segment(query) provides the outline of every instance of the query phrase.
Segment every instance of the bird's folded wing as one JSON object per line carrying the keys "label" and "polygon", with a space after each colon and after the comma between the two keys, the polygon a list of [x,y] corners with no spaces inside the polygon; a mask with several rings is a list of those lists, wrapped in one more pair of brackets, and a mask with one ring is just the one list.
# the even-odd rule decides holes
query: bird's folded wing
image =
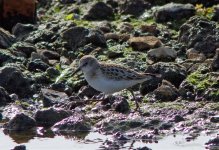
{"label": "bird's folded wing", "polygon": [[104,75],[108,78],[118,80],[139,80],[147,78],[149,76],[151,76],[150,73],[139,73],[135,71],[125,67],[119,65],[113,64],[101,64],[101,70]]}

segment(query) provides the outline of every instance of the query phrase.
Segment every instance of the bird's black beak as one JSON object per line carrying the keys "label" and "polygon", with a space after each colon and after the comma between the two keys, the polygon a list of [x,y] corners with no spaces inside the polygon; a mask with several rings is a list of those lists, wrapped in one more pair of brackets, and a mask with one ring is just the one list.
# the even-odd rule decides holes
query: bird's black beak
{"label": "bird's black beak", "polygon": [[79,72],[81,68],[79,67],[71,74],[74,75],[78,72]]}

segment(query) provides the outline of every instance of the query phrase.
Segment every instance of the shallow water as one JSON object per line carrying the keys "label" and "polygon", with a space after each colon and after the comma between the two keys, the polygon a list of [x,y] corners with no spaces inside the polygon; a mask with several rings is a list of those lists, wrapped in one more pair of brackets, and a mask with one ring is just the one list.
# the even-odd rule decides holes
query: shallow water
{"label": "shallow water", "polygon": [[[86,149],[92,150],[101,149],[105,140],[109,139],[109,140],[113,137],[108,135],[103,135],[99,133],[95,132],[86,133],[61,135],[56,135],[51,132],[46,133],[42,136],[39,134],[34,133],[36,132],[30,133],[8,133],[0,129],[0,142],[1,140],[0,149],[3,150],[9,150],[15,147],[15,146],[23,144],[26,145],[27,150],[54,150],[58,149],[67,150],[78,150],[76,149],[84,150],[88,150]],[[205,150],[205,144],[210,138],[215,136],[217,134],[206,135],[202,134],[194,140],[187,142],[185,138],[188,136],[184,135],[175,135],[177,136],[170,135],[163,138],[158,141],[158,143],[145,143],[141,141],[128,141],[123,145],[122,145],[121,149],[129,149],[130,147],[134,148],[146,146],[154,150],[192,150]],[[133,146],[130,145],[133,144]]]}

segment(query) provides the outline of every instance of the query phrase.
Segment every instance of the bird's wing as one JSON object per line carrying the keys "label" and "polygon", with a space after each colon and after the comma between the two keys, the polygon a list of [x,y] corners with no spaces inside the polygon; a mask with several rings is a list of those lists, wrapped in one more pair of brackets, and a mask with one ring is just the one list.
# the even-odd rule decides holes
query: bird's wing
{"label": "bird's wing", "polygon": [[107,64],[101,63],[101,67],[100,67],[103,74],[108,78],[118,80],[139,80],[147,78],[150,74],[151,77],[151,74],[149,73],[139,73],[135,71],[125,67],[119,65],[113,64]]}

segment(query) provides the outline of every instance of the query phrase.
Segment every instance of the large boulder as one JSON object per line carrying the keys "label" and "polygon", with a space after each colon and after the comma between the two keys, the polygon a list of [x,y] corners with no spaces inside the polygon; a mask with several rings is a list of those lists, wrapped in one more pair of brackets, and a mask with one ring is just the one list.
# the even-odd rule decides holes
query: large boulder
{"label": "large boulder", "polygon": [[179,42],[183,43],[184,44],[189,48],[193,48],[197,51],[206,55],[206,57],[213,57],[215,53],[216,48],[218,48],[219,46],[219,30],[217,27],[216,22],[210,21],[206,19],[199,17],[195,16],[195,17],[190,18],[187,22],[183,24],[180,28],[179,38]]}
{"label": "large boulder", "polygon": [[151,61],[155,62],[162,61],[164,62],[173,61],[175,60],[177,56],[177,52],[173,49],[169,47],[162,47],[158,48],[152,49],[147,52],[147,56]]}
{"label": "large boulder", "polygon": [[11,50],[5,49],[1,49],[0,47],[0,66],[4,66],[4,64],[6,64],[8,62],[14,62],[14,61],[19,59],[16,58],[19,58],[15,56],[9,51]]}
{"label": "large boulder", "polygon": [[50,89],[42,88],[41,91],[43,99],[43,106],[45,107],[49,107],[54,105],[55,104],[62,103],[66,103],[66,102],[68,99],[68,95],[64,92],[57,91]]}
{"label": "large boulder", "polygon": [[88,10],[83,17],[84,19],[89,20],[103,20],[112,19],[114,15],[113,13],[113,9],[108,5],[103,2],[97,2],[93,3],[93,4],[89,6]]}
{"label": "large boulder", "polygon": [[89,43],[91,43],[97,46],[106,46],[106,40],[103,34],[103,33],[98,30],[96,30],[90,29],[90,30],[83,27],[72,27],[62,33],[62,35],[63,39],[67,41],[68,45],[74,50],[79,47],[81,47]]}
{"label": "large boulder", "polygon": [[195,15],[195,7],[191,4],[181,4],[173,3],[169,3],[167,4],[162,6],[157,9],[154,14],[155,20],[158,22],[165,22],[175,20],[177,21],[182,19],[184,18],[188,18],[194,15]]}
{"label": "large boulder", "polygon": [[19,113],[21,114],[17,114],[6,124],[6,128],[9,130],[20,131],[26,131],[26,130],[34,128],[36,125],[36,121],[32,118],[24,114],[25,113]]}
{"label": "large boulder", "polygon": [[15,67],[6,66],[1,68],[0,69],[0,86],[4,87],[8,92],[9,93],[15,93],[21,98],[29,96],[32,92],[31,93],[30,83],[30,79],[27,78],[19,69]]}
{"label": "large boulder", "polygon": [[139,89],[141,94],[144,95],[148,94],[150,92],[154,91],[159,85],[160,83],[161,85],[162,79],[163,78],[159,78],[153,77],[154,78],[150,78],[145,81],[141,84],[140,89]]}
{"label": "large boulder", "polygon": [[27,36],[28,38],[29,33],[31,33],[31,32],[36,30],[38,28],[36,27],[35,26],[31,24],[27,24],[17,23],[12,29],[12,34],[15,35],[16,39],[16,40],[21,41],[25,39]]}
{"label": "large boulder", "polygon": [[14,51],[20,52],[25,54],[27,56],[25,57],[30,57],[32,52],[36,52],[36,49],[34,45],[26,42],[17,42],[13,44],[10,49],[12,49]]}
{"label": "large boulder", "polygon": [[179,87],[179,86],[184,79],[185,79],[187,75],[186,68],[177,64],[170,63],[164,62],[159,62],[157,63],[156,63],[152,65],[148,66],[148,69],[147,67],[146,72],[161,74],[163,79],[164,79],[172,83],[174,86]]}
{"label": "large boulder", "polygon": [[72,113],[71,111],[63,110],[64,109],[60,109],[48,108],[50,109],[38,110],[36,113],[34,117],[36,121],[37,125],[46,127],[51,126],[65,118],[69,117]]}
{"label": "large boulder", "polygon": [[80,131],[87,131],[91,130],[91,126],[89,122],[90,122],[86,117],[80,114],[76,113],[73,114],[73,115],[60,121],[61,122],[57,122],[52,128],[53,131],[77,131],[75,132]]}
{"label": "large boulder", "polygon": [[12,102],[12,101],[8,93],[6,92],[8,91],[4,91],[6,90],[2,87],[0,87],[0,106],[3,105],[7,104],[8,103]]}
{"label": "large boulder", "polygon": [[173,85],[169,82],[165,80],[163,80],[161,86],[160,86],[152,93],[154,94],[156,99],[158,100],[167,101],[172,101],[176,100],[176,99],[179,95],[178,89]]}
{"label": "large boulder", "polygon": [[12,35],[7,31],[2,28],[0,28],[0,48],[9,48],[15,41],[15,39],[13,35]]}
{"label": "large boulder", "polygon": [[119,1],[119,12],[122,14],[128,14],[136,16],[136,17],[141,15],[146,10],[144,9],[150,8],[151,4],[150,6],[150,3],[143,0],[126,0],[124,1]]}

